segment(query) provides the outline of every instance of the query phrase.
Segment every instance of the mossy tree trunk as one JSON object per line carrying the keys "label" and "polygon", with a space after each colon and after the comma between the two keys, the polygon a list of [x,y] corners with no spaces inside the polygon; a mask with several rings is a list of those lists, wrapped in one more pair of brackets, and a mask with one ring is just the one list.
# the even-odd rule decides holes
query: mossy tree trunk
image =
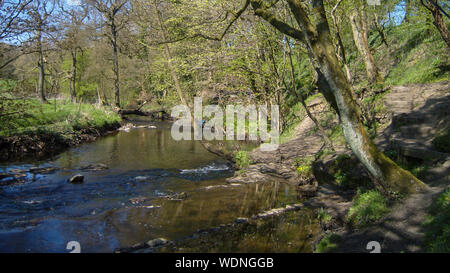
{"label": "mossy tree trunk", "polygon": [[368,136],[361,121],[361,112],[352,95],[351,87],[342,69],[336,56],[324,7],[322,0],[313,0],[312,4],[316,19],[314,25],[310,19],[303,2],[299,0],[287,0],[294,17],[301,28],[301,31],[279,20],[266,8],[262,0],[250,0],[256,15],[261,17],[283,33],[305,42],[309,51],[319,75],[319,89],[337,112],[347,142],[358,159],[365,167],[379,188],[386,192],[391,191],[397,191],[407,193],[417,192],[428,188],[425,184],[411,174],[400,167],[382,153]]}

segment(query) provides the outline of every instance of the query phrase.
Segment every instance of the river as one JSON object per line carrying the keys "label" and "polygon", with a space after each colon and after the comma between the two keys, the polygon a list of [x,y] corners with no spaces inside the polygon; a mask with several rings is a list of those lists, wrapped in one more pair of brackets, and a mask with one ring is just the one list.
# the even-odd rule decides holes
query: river
{"label": "river", "polygon": [[[172,240],[180,239],[198,230],[232,222],[238,217],[249,217],[261,211],[295,202],[297,198],[295,190],[287,185],[269,181],[259,184],[227,184],[225,179],[233,175],[234,170],[227,162],[205,150],[201,144],[195,141],[174,141],[170,133],[170,123],[138,123],[157,127],[133,129],[128,132],[119,132],[68,150],[48,159],[37,161],[32,159],[18,162],[0,163],[0,172],[24,172],[24,177],[13,181],[2,181],[0,188],[0,252],[69,252],[65,247],[70,240],[80,242],[82,252],[111,252],[117,248],[126,247],[152,239],[162,237]],[[53,167],[58,168],[55,172],[47,174],[33,174],[27,171],[34,167]],[[89,164],[105,164],[109,169],[94,171],[80,169]],[[67,179],[76,174],[82,174],[85,178],[83,184],[70,184]]]}

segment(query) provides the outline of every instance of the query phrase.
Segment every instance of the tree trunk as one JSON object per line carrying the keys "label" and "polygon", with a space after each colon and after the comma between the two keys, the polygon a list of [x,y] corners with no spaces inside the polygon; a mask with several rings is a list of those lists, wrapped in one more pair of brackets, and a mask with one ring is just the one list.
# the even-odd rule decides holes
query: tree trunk
{"label": "tree trunk", "polygon": [[[295,71],[292,58],[292,50],[288,42],[287,46],[288,50],[288,55],[290,66],[291,81],[292,81],[293,90],[296,96],[300,101],[306,112],[307,116],[311,119],[318,129],[325,143],[325,145],[334,151],[334,148],[331,141],[328,137],[325,130],[316,118],[311,112],[302,95],[298,93],[297,88],[295,81]],[[289,38],[285,38],[286,40]]]}
{"label": "tree trunk", "polygon": [[353,82],[353,81],[350,70],[347,63],[346,54],[341,35],[339,26],[336,15],[336,11],[340,4],[341,4],[342,0],[339,0],[331,12],[332,19],[335,29],[336,33],[336,37],[337,47],[336,45],[337,51],[337,56],[340,60],[342,64],[343,63],[346,74],[346,76],[350,84],[354,83]]}
{"label": "tree trunk", "polygon": [[[187,101],[182,90],[174,67],[173,68],[172,59],[173,61],[172,56],[168,43],[164,43],[164,48],[165,54],[167,61],[167,65],[169,69],[172,78],[174,82],[175,87],[179,97],[182,104],[188,106]],[[161,29],[161,31],[162,37],[164,41],[167,41],[166,29],[165,29],[160,11],[158,10],[156,1],[154,1],[154,9],[157,16],[158,23]]]}
{"label": "tree trunk", "polygon": [[334,98],[330,98],[330,104],[336,103],[340,121],[347,142],[356,156],[365,167],[379,188],[386,192],[393,191],[397,191],[409,193],[421,191],[427,188],[425,184],[419,180],[410,173],[401,168],[386,156],[379,150],[368,136],[361,121],[361,112],[351,93],[351,88],[335,54],[325,10],[323,4],[323,0],[317,0],[313,1],[314,11],[318,18],[317,25],[313,25],[299,0],[288,0],[289,5],[298,23],[302,28],[309,49],[318,65],[319,65],[330,91]]}
{"label": "tree trunk", "polygon": [[41,102],[47,102],[45,91],[45,68],[43,52],[42,45],[42,34],[40,30],[37,33],[37,43],[39,56],[38,65],[39,71],[38,86],[39,90],[38,93],[40,97]]}
{"label": "tree trunk", "polygon": [[426,0],[422,0],[421,2],[423,6],[425,6],[432,14],[434,19],[433,23],[438,30],[441,36],[449,48],[450,48],[450,35],[446,24],[444,20],[441,12],[439,8],[438,4],[436,0]]}
{"label": "tree trunk", "polygon": [[113,62],[114,84],[114,95],[115,101],[114,99],[115,106],[119,108],[120,110],[120,80],[118,56],[117,34],[116,26],[114,21],[114,17],[112,15],[110,24],[111,22],[111,33],[112,37],[111,41],[111,45],[113,49]]}
{"label": "tree trunk", "polygon": [[362,57],[365,64],[366,72],[368,79],[370,83],[381,81],[378,69],[375,63],[373,55],[370,50],[368,42],[368,30],[366,21],[365,12],[358,8],[352,10],[350,17],[350,21],[352,29],[353,37],[356,46],[358,50]]}
{"label": "tree trunk", "polygon": [[71,52],[72,60],[72,64],[70,78],[70,87],[69,85],[71,99],[74,104],[76,101],[76,93],[75,89],[76,79],[76,64],[77,60],[76,57],[76,53],[74,50]]}

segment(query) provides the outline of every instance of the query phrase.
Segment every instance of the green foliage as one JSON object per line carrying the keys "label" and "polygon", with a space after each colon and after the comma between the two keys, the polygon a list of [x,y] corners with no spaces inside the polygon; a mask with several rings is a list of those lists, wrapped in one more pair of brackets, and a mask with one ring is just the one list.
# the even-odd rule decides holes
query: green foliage
{"label": "green foliage", "polygon": [[314,161],[314,158],[312,157],[306,157],[304,158],[297,158],[295,161],[295,165],[296,171],[298,175],[301,179],[306,180],[310,179],[313,175],[313,169],[312,165]]}
{"label": "green foliage", "polygon": [[332,174],[334,178],[334,182],[340,187],[346,190],[355,190],[358,188],[371,188],[372,184],[370,180],[366,177],[362,177],[358,175],[351,175],[351,172],[357,162],[358,161],[347,154],[340,154],[332,163],[329,167]]}
{"label": "green foliage", "polygon": [[[392,29],[389,36],[392,43],[391,47],[394,48],[389,52],[380,52],[377,57],[386,61],[391,58],[394,64],[386,78],[386,84],[391,85],[401,85],[411,83],[427,83],[447,80],[450,76],[448,66],[448,54],[447,47],[434,26],[430,26],[425,22],[416,22],[412,24],[402,24]],[[382,54],[392,54],[388,56]]]}
{"label": "green foliage", "polygon": [[0,79],[0,91],[2,95],[4,94],[3,92],[13,91],[17,86],[17,81],[10,79]]}
{"label": "green foliage", "polygon": [[318,253],[328,253],[337,251],[338,247],[338,244],[341,240],[341,236],[340,236],[336,234],[326,234],[320,241],[317,245],[316,248],[315,252]]}
{"label": "green foliage", "polygon": [[332,216],[323,208],[320,208],[318,211],[317,217],[319,221],[326,224],[330,222],[332,220]]}
{"label": "green foliage", "polygon": [[450,153],[450,129],[448,129],[443,133],[439,134],[434,138],[433,143],[434,146],[436,150],[441,152]]}
{"label": "green foliage", "polygon": [[27,134],[44,131],[49,132],[72,133],[70,132],[92,128],[102,128],[110,125],[119,123],[121,119],[116,113],[106,108],[99,108],[90,104],[76,104],[66,101],[53,100],[48,103],[41,103],[37,100],[28,100],[23,112],[20,116],[11,116],[0,117],[0,136],[5,136]]}
{"label": "green foliage", "polygon": [[381,193],[376,190],[370,190],[366,192],[362,193],[359,189],[355,198],[354,198],[352,207],[349,210],[347,217],[347,222],[351,225],[359,228],[368,226],[381,219],[390,211],[387,205],[387,200]]}
{"label": "green foliage", "polygon": [[245,168],[249,166],[251,162],[250,157],[247,151],[238,151],[235,156],[235,158],[236,166],[240,169],[241,169]]}
{"label": "green foliage", "polygon": [[339,186],[341,186],[345,187],[348,183],[348,174],[343,171],[339,169],[334,175],[335,181]]}
{"label": "green foliage", "polygon": [[445,192],[438,196],[429,209],[429,214],[424,224],[425,230],[425,238],[423,247],[427,252],[440,253],[450,253],[450,187]]}

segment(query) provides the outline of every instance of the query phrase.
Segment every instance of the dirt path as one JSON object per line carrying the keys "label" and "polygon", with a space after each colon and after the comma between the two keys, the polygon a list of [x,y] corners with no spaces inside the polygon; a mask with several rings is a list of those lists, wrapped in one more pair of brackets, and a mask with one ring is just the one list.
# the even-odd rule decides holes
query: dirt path
{"label": "dirt path", "polygon": [[338,232],[342,237],[339,246],[338,252],[369,252],[366,248],[368,243],[372,241],[380,242],[381,248],[381,252],[393,253],[404,252],[420,252],[424,236],[424,231],[422,225],[426,218],[428,207],[431,205],[434,198],[446,188],[441,186],[439,187],[432,187],[429,192],[422,194],[416,194],[411,196],[402,202],[398,203],[392,208],[392,212],[381,222],[362,231],[353,232],[349,231]]}
{"label": "dirt path", "polygon": [[393,147],[403,155],[431,162],[441,162],[427,171],[427,176],[422,180],[430,186],[430,191],[422,194],[411,195],[406,199],[394,205],[389,215],[379,223],[364,230],[354,232],[348,230],[339,232],[342,237],[338,252],[369,252],[366,248],[368,242],[375,241],[380,243],[382,252],[419,252],[424,238],[424,231],[422,225],[426,218],[428,208],[436,196],[450,186],[450,155],[435,150],[431,142],[439,129],[449,128],[450,118],[450,91],[449,82],[429,84],[418,84],[393,87],[390,93],[385,96],[385,104],[392,117],[391,124],[383,131],[378,139],[379,145],[383,148]]}

